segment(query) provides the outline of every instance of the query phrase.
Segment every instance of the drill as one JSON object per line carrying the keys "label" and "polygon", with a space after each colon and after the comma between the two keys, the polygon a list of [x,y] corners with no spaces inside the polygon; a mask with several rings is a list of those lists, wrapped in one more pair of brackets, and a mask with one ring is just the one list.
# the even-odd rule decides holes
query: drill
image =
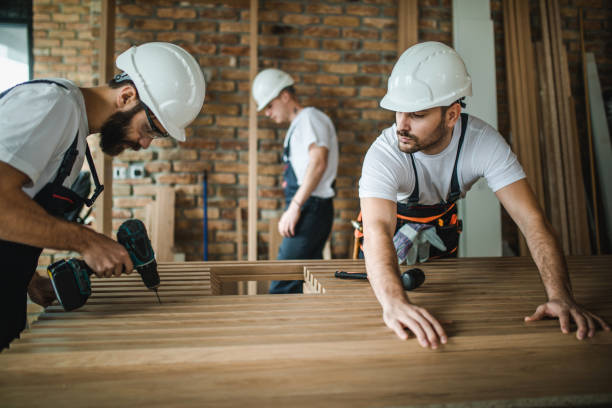
{"label": "drill", "polygon": [[[94,272],[83,260],[73,258],[66,260],[60,260],[48,266],[48,274],[51,280],[57,299],[66,311],[74,310],[84,305],[91,294],[91,286],[90,277]],[[140,275],[146,287],[155,291],[159,302],[161,303],[157,290],[160,284],[160,280],[157,270],[157,265],[152,247],[144,225],[139,219],[129,219],[120,225],[117,235],[117,241],[125,247],[137,271]]]}

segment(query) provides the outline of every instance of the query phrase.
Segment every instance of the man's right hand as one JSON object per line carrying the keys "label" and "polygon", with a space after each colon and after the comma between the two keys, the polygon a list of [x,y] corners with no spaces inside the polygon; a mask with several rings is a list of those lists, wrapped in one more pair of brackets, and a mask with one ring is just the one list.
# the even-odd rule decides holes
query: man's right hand
{"label": "man's right hand", "polygon": [[124,246],[102,234],[90,230],[87,235],[84,249],[79,251],[82,255],[86,263],[94,272],[99,277],[104,277],[119,276],[123,273],[130,274],[134,268],[130,257]]}
{"label": "man's right hand", "polygon": [[389,328],[393,330],[400,339],[404,340],[408,338],[408,334],[405,329],[409,329],[417,338],[422,347],[436,349],[439,343],[446,344],[447,338],[445,331],[437,320],[427,310],[416,305],[401,301],[383,308],[383,317],[384,321]]}

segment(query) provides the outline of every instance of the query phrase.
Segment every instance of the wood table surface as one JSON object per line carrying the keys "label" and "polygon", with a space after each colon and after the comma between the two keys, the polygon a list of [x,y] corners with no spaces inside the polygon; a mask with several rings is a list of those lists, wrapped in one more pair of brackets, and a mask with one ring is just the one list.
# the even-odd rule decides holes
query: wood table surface
{"label": "wood table surface", "polygon": [[[412,407],[509,407],[612,406],[612,332],[598,331],[594,338],[578,341],[574,334],[562,335],[557,319],[525,324],[522,317],[532,314],[546,298],[535,266],[529,258],[466,258],[434,261],[420,266],[427,276],[424,285],[409,294],[410,300],[432,312],[442,323],[449,337],[448,343],[436,350],[422,349],[414,337],[402,342],[383,324],[380,306],[367,282],[334,279],[333,271],[365,272],[362,260],[160,263],[159,270],[162,283],[159,292],[162,304],[144,287],[137,273],[119,278],[92,280],[93,294],[86,306],[68,313],[51,305],[32,326],[0,354],[0,407],[107,407],[130,406],[163,407]],[[612,256],[567,258],[577,302],[612,323]],[[221,296],[224,283],[249,280],[295,279],[305,278],[306,295]]]}

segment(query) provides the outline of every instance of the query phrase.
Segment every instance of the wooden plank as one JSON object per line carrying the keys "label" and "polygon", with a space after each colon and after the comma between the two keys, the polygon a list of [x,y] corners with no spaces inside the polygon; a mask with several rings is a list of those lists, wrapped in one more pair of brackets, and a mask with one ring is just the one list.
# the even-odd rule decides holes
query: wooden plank
{"label": "wooden plank", "polygon": [[[425,284],[408,295],[412,301],[428,309],[441,320],[449,336],[449,343],[436,351],[422,349],[413,338],[401,343],[383,324],[380,306],[366,281],[346,281],[332,277],[337,268],[353,272],[365,271],[363,261],[341,260],[324,261],[200,262],[161,262],[158,269],[172,301],[157,305],[134,291],[139,288],[147,295],[138,275],[93,280],[95,302],[73,312],[62,312],[58,306],[47,308],[41,319],[6,351],[0,354],[0,393],[4,405],[18,407],[55,406],[116,406],[119,399],[124,404],[155,406],[323,406],[327,407],[410,406],[486,407],[491,406],[605,406],[612,403],[609,379],[612,375],[612,333],[597,332],[594,338],[578,342],[573,335],[561,335],[557,321],[549,320],[526,325],[521,318],[531,313],[545,297],[534,262],[528,257],[511,258],[467,258],[439,260],[421,265],[427,276]],[[299,295],[212,296],[203,292],[213,284],[217,271],[231,277],[248,271],[247,278],[257,279],[270,269],[283,270],[302,270],[305,279],[321,287],[321,294]],[[612,256],[567,258],[577,299],[582,305],[610,320],[612,309],[610,270]],[[37,382],[30,381],[35,372]]]}
{"label": "wooden plank", "polygon": [[553,223],[553,228],[559,232],[560,242],[563,249],[566,254],[570,253],[571,248],[570,243],[568,212],[568,203],[566,199],[566,190],[564,180],[562,149],[561,143],[559,140],[560,131],[559,112],[556,100],[557,98],[553,68],[554,63],[552,54],[551,37],[549,19],[549,13],[546,0],[540,0],[540,17],[542,28],[542,41],[544,52],[544,63],[546,75],[545,81],[546,85],[547,99],[549,102],[551,132],[553,139],[548,147],[553,153],[551,160],[555,167],[556,181],[555,185],[556,189],[554,205],[558,205],[560,210],[561,218],[556,225]]}
{"label": "wooden plank", "polygon": [[[100,42],[99,57],[100,76],[99,77],[100,85],[109,81],[114,76],[115,20],[115,0],[103,0],[101,6]],[[98,198],[95,205],[96,223],[99,232],[110,237],[112,233],[112,201],[113,195],[112,190],[112,158],[102,153],[102,150],[97,150],[97,154],[94,160],[97,172],[104,187],[104,191]]]}
{"label": "wooden plank", "polygon": [[[258,211],[257,188],[257,169],[258,161],[257,157],[258,145],[257,128],[258,130],[256,104],[252,96],[249,99],[249,154],[248,196],[248,259],[252,261],[257,260],[257,227]],[[249,74],[250,80],[249,89],[252,89],[253,80],[257,74],[258,64],[258,0],[251,0],[249,12],[250,27],[249,38]]]}
{"label": "wooden plank", "polygon": [[579,8],[580,34],[581,59],[582,65],[583,83],[585,98],[585,113],[587,125],[587,132],[589,155],[589,164],[591,187],[591,209],[593,213],[593,224],[595,239],[595,248],[597,256],[601,254],[601,245],[599,227],[599,217],[598,208],[597,189],[595,173],[595,160],[593,148],[593,143],[591,117],[588,82],[587,67],[584,38],[583,8]]}
{"label": "wooden plank", "polygon": [[156,191],[154,217],[155,219],[152,226],[151,234],[152,244],[155,252],[156,260],[165,262],[174,260],[174,234],[175,192],[173,188],[169,186],[157,186]]}
{"label": "wooden plank", "polygon": [[397,4],[398,16],[398,57],[407,49],[418,42],[418,0],[398,0]]}

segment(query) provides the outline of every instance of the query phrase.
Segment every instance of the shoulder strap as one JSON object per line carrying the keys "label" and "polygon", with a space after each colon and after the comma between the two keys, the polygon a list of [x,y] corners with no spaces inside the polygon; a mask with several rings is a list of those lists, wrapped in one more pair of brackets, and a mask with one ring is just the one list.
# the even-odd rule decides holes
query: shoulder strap
{"label": "shoulder strap", "polygon": [[39,79],[37,80],[33,80],[21,83],[14,86],[0,93],[0,99],[2,98],[12,90],[18,86],[37,83],[43,83],[54,84],[61,87],[65,89],[69,89],[66,86],[58,82],[50,80],[43,79]]}
{"label": "shoulder strap", "polygon": [[461,113],[461,133],[457,150],[457,152],[451,181],[451,185],[448,202],[452,203],[459,199],[461,195],[461,191],[460,186],[458,180],[458,173],[457,169],[458,165],[458,160],[461,150],[467,126],[468,118],[468,114],[464,113]]}
{"label": "shoulder strap", "polygon": [[409,206],[410,205],[414,205],[418,203],[419,199],[419,194],[420,194],[419,190],[418,175],[413,155],[411,152],[410,156],[413,169],[414,172],[415,184],[412,192],[408,199]]}

